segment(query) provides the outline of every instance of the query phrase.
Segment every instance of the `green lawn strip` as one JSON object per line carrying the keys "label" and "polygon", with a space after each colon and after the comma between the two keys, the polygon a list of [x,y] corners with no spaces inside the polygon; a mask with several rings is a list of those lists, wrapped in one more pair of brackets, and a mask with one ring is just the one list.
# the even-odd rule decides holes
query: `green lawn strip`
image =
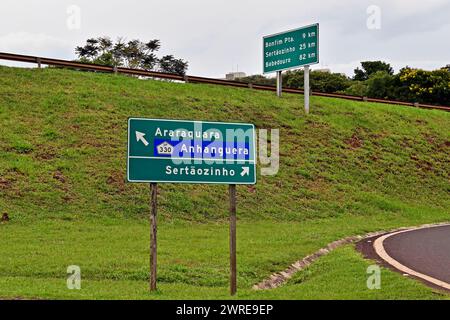
{"label": "green lawn strip", "polygon": [[372,273],[367,274],[367,268],[374,263],[369,261],[363,260],[359,253],[356,252],[353,245],[349,245],[338,249],[323,257],[318,260],[309,267],[299,272],[283,286],[274,290],[270,290],[264,291],[263,298],[272,299],[322,299],[326,300],[331,299],[361,299],[365,300],[380,299],[384,300],[389,299],[397,300],[414,299],[426,300],[431,299],[442,299],[449,300],[450,296],[446,293],[430,288],[415,280],[407,278],[402,275],[387,269],[381,267],[381,282],[380,289],[368,289],[367,280]]}
{"label": "green lawn strip", "polygon": [[351,245],[337,250],[326,256],[321,258],[309,268],[300,272],[284,286],[273,290],[255,291],[248,288],[239,288],[238,294],[234,297],[230,297],[226,286],[211,287],[207,286],[199,286],[182,283],[159,283],[157,292],[151,294],[148,290],[148,282],[140,280],[97,280],[87,279],[83,280],[81,290],[67,290],[65,277],[55,278],[13,277],[0,277],[0,297],[7,299],[152,299],[174,299],[178,300],[191,299],[278,299],[297,300],[322,299],[450,299],[449,295],[429,288],[418,282],[386,269],[382,269],[381,276],[381,290],[371,290],[366,287],[367,276],[366,271],[371,262],[362,259]]}
{"label": "green lawn strip", "polygon": [[[132,221],[106,220],[82,222],[54,221],[40,222],[32,225],[8,224],[0,226],[0,249],[2,253],[2,262],[0,266],[0,274],[5,278],[51,279],[56,278],[64,280],[66,276],[66,270],[69,265],[77,265],[81,267],[83,281],[98,283],[114,281],[134,281],[138,287],[140,282],[147,283],[148,276],[149,244],[149,224]],[[349,216],[345,218],[306,221],[302,223],[285,223],[270,221],[249,222],[245,221],[238,221],[238,281],[240,289],[250,289],[252,285],[273,273],[283,270],[290,264],[317,250],[332,241],[347,235],[358,234],[405,225],[404,217],[379,216],[367,218]],[[207,292],[214,289],[226,288],[228,284],[228,224],[203,224],[179,222],[174,224],[162,223],[159,232],[159,267],[158,282],[163,285],[182,285],[198,287],[199,296],[209,297]],[[432,221],[441,221],[445,216],[437,213],[424,215],[408,222],[415,224]],[[27,288],[17,288],[17,296],[23,295]],[[0,286],[0,297],[6,294]],[[33,294],[39,296],[46,291]],[[167,292],[167,298],[172,298],[171,294]]]}

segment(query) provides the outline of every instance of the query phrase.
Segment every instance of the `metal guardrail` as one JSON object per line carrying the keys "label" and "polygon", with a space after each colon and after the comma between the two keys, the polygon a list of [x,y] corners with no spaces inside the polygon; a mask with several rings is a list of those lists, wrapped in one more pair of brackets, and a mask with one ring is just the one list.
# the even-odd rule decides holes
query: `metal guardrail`
{"label": "metal guardrail", "polygon": [[[117,73],[164,79],[183,81],[190,83],[198,83],[219,85],[243,88],[249,88],[257,90],[276,91],[276,87],[274,86],[249,83],[210,78],[194,76],[173,74],[167,73],[119,67],[115,67],[64,60],[33,56],[4,53],[0,52],[0,59],[5,60],[38,64],[38,66],[45,65],[64,67],[91,71]],[[318,96],[327,97],[359,101],[399,105],[429,109],[435,109],[439,110],[450,111],[450,106],[442,106],[414,103],[401,101],[371,98],[332,93],[326,93],[313,91],[311,95]],[[283,88],[283,92],[295,94],[302,94],[305,92],[301,89],[291,88]]]}

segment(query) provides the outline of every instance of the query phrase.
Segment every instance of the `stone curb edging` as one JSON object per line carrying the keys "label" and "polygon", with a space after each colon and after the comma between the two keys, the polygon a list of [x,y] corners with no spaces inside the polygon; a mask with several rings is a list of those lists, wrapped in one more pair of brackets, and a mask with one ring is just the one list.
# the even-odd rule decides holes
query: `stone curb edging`
{"label": "stone curb edging", "polygon": [[281,286],[295,274],[309,266],[319,258],[342,246],[360,241],[364,239],[404,230],[411,230],[447,225],[450,223],[445,221],[445,223],[427,224],[415,227],[404,227],[388,231],[381,231],[369,233],[363,236],[360,235],[347,237],[333,242],[322,248],[312,254],[307,256],[301,260],[295,262],[283,271],[273,274],[267,279],[253,286],[253,290],[262,290],[273,289]]}

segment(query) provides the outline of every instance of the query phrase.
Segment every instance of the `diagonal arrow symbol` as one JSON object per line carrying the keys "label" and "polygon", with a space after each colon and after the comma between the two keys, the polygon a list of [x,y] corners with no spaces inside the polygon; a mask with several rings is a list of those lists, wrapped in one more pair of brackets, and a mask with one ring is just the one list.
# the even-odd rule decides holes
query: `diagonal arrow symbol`
{"label": "diagonal arrow symbol", "polygon": [[145,146],[148,146],[149,145],[148,141],[143,137],[145,137],[145,133],[144,133],[137,131],[136,132],[136,139],[139,143],[140,140]]}
{"label": "diagonal arrow symbol", "polygon": [[250,175],[250,168],[248,167],[242,167],[242,169],[241,176],[248,175]]}

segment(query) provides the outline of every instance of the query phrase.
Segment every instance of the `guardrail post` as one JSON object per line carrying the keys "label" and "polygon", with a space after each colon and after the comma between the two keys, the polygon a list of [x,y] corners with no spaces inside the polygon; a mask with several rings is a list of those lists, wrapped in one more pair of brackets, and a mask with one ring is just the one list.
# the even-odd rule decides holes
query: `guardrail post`
{"label": "guardrail post", "polygon": [[115,64],[115,66],[113,66],[113,70],[114,74],[117,74],[118,72],[118,68]]}
{"label": "guardrail post", "polygon": [[38,67],[40,70],[41,66],[41,58],[37,57],[36,60],[37,65],[38,63]]}
{"label": "guardrail post", "polygon": [[248,83],[248,87],[249,89],[253,89],[253,84],[252,83]]}
{"label": "guardrail post", "polygon": [[368,97],[362,97],[362,99],[365,103],[366,102],[368,101]]}
{"label": "guardrail post", "polygon": [[419,108],[420,106],[421,105],[417,102],[416,101],[413,105],[414,107]]}
{"label": "guardrail post", "polygon": [[184,75],[184,81],[185,83],[189,83],[189,76],[188,75]]}

